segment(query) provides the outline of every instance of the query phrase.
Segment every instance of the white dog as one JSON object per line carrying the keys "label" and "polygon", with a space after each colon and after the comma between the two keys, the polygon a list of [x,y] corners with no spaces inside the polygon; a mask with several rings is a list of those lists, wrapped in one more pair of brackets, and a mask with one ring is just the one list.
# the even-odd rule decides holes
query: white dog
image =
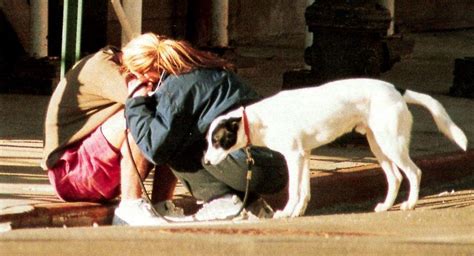
{"label": "white dog", "polygon": [[379,80],[369,79],[348,79],[329,83],[316,87],[285,91],[244,108],[240,108],[217,118],[211,123],[207,137],[208,147],[204,161],[216,165],[232,152],[248,145],[264,146],[284,154],[289,170],[289,199],[284,209],[276,213],[274,217],[293,217],[303,215],[310,198],[310,175],[309,164],[310,150],[333,141],[340,136],[355,129],[359,133],[366,134],[371,149],[385,173],[388,183],[388,191],[385,201],[376,205],[375,212],[385,211],[392,207],[397,196],[402,177],[399,168],[405,173],[409,181],[410,189],[408,200],[401,205],[402,210],[413,209],[418,199],[421,171],[413,162],[409,156],[409,146],[412,123],[412,116],[407,107],[407,103],[418,104],[428,109],[431,113],[440,131],[463,149],[467,149],[467,139],[462,130],[453,123],[443,107],[438,101],[427,95],[407,90],[401,93],[391,84]]}

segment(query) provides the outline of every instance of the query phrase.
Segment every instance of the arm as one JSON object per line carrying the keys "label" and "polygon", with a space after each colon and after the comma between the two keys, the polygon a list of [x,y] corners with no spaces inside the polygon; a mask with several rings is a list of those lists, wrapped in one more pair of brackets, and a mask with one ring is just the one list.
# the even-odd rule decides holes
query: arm
{"label": "arm", "polygon": [[155,164],[161,164],[166,163],[180,145],[184,137],[188,122],[184,122],[186,114],[182,111],[179,111],[166,95],[159,94],[154,97],[147,97],[139,96],[127,100],[125,113],[128,127],[137,144],[144,154],[146,158]]}

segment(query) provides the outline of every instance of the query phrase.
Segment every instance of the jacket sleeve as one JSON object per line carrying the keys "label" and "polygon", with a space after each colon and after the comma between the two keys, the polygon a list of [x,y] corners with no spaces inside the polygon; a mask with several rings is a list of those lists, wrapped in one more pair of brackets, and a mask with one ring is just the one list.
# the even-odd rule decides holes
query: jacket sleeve
{"label": "jacket sleeve", "polygon": [[186,113],[178,108],[170,102],[169,98],[163,97],[159,98],[149,97],[135,97],[137,98],[128,99],[126,103],[126,117],[127,125],[138,146],[148,160],[155,164],[162,164],[167,162],[177,149],[182,142],[188,128],[189,122],[184,122],[186,119]]}

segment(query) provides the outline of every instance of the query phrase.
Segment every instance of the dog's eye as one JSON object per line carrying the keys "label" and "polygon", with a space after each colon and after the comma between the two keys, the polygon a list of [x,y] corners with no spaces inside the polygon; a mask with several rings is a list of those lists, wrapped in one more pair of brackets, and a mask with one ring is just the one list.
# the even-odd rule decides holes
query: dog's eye
{"label": "dog's eye", "polygon": [[212,146],[217,149],[218,147],[219,149],[219,142],[213,138],[212,141]]}
{"label": "dog's eye", "polygon": [[211,142],[213,147],[216,148],[216,149],[220,147],[220,140],[221,136],[218,134],[213,136],[212,135]]}

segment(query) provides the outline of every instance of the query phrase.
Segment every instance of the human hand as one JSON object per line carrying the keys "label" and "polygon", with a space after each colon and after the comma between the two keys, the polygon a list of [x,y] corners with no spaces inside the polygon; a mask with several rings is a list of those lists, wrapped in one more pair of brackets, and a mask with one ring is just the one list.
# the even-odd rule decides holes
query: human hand
{"label": "human hand", "polygon": [[128,90],[129,94],[130,97],[145,96],[147,96],[149,92],[153,91],[158,78],[153,72],[148,72],[143,75],[135,73],[131,74],[127,79]]}
{"label": "human hand", "polygon": [[146,96],[148,92],[152,90],[152,83],[151,86],[149,82],[145,82],[138,79],[133,79],[129,81],[127,85],[128,89],[129,97]]}

